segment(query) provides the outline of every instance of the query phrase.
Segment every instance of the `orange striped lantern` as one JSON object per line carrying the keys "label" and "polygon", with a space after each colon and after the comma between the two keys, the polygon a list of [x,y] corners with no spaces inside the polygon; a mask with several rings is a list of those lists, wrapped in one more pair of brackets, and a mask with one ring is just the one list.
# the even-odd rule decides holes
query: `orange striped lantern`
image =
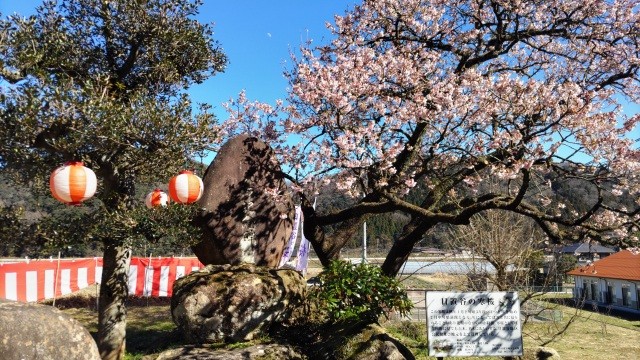
{"label": "orange striped lantern", "polygon": [[62,166],[55,169],[50,176],[50,190],[54,198],[64,203],[71,205],[78,205],[82,202],[90,198],[95,194],[97,186],[97,181],[95,173],[90,169],[84,166],[82,162],[76,161],[72,161],[66,163]]}
{"label": "orange striped lantern", "polygon": [[165,207],[169,204],[169,198],[167,194],[160,189],[156,189],[146,195],[145,202],[146,207],[150,209],[154,207],[160,206]]}
{"label": "orange striped lantern", "polygon": [[169,194],[172,200],[178,203],[187,204],[197,201],[203,195],[203,183],[201,179],[191,171],[184,170],[179,173],[181,174],[172,177],[169,182]]}

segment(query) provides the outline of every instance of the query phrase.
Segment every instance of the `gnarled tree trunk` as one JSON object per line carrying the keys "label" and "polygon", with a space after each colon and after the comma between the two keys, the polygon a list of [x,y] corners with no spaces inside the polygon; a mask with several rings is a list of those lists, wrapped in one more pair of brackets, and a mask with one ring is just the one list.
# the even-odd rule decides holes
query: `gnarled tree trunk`
{"label": "gnarled tree trunk", "polygon": [[111,241],[105,240],[105,246],[103,260],[103,268],[99,299],[98,338],[98,347],[103,360],[119,360],[124,358],[126,329],[126,312],[125,301],[128,294],[128,272],[131,256],[131,250],[120,241]]}
{"label": "gnarled tree trunk", "polygon": [[309,211],[304,213],[305,219],[303,231],[305,236],[309,241],[313,247],[316,254],[319,260],[324,267],[328,267],[332,260],[336,260],[340,258],[340,251],[349,240],[360,228],[360,224],[365,216],[347,220],[339,224],[337,228],[331,236],[331,239],[327,238],[322,228],[318,223],[314,212]]}
{"label": "gnarled tree trunk", "polygon": [[401,235],[393,244],[386,257],[384,262],[381,267],[383,273],[389,276],[396,276],[409,257],[415,245],[420,241],[422,237],[433,225],[432,223],[425,221],[420,221],[415,218],[405,226]]}

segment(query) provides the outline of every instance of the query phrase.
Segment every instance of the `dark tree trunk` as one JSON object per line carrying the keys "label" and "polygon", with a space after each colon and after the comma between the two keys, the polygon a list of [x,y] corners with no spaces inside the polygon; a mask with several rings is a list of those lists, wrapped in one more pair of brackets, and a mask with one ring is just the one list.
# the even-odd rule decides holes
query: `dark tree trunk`
{"label": "dark tree trunk", "polygon": [[409,257],[416,243],[420,241],[422,237],[433,225],[428,222],[414,219],[403,228],[402,236],[394,242],[381,267],[383,273],[389,276],[396,276]]}
{"label": "dark tree trunk", "polygon": [[498,264],[492,264],[496,270],[496,285],[499,291],[507,291],[509,287],[506,271],[506,267]]}
{"label": "dark tree trunk", "polygon": [[[104,238],[103,267],[99,299],[98,330],[98,337],[97,342],[100,353],[103,360],[119,360],[124,358],[126,341],[126,309],[125,302],[128,295],[128,273],[131,256],[131,249],[125,245],[124,239],[127,235],[121,235],[121,237],[116,236],[112,237],[108,235]],[[133,208],[135,196],[135,175],[131,170],[115,168],[115,164],[110,162],[101,165],[104,190],[101,199],[104,203],[106,208],[112,210]],[[114,229],[114,231],[120,231],[123,229]]]}
{"label": "dark tree trunk", "polygon": [[340,251],[353,235],[359,230],[361,222],[366,219],[366,215],[359,216],[354,218],[348,219],[340,223],[336,229],[331,235],[330,239],[326,237],[321,225],[318,223],[316,213],[312,207],[303,205],[302,208],[304,216],[304,225],[303,229],[305,237],[312,245],[317,256],[323,267],[327,267],[332,260],[336,260],[340,258]]}
{"label": "dark tree trunk", "polygon": [[128,294],[127,280],[131,254],[131,250],[120,242],[111,242],[105,241],[105,247],[103,259],[103,268],[99,299],[98,336],[98,346],[102,360],[119,360],[124,358],[126,329],[126,312],[125,301]]}
{"label": "dark tree trunk", "polygon": [[[368,219],[372,214],[379,213],[386,213],[394,210],[389,206],[376,204],[379,200],[378,194],[368,194],[357,206],[349,211],[320,216],[316,212],[314,207],[306,197],[302,199],[302,209],[304,216],[304,234],[313,247],[322,265],[327,268],[331,260],[340,259],[340,251],[351,238],[360,230],[362,223]],[[326,237],[322,226],[336,225],[337,224],[330,238]]]}

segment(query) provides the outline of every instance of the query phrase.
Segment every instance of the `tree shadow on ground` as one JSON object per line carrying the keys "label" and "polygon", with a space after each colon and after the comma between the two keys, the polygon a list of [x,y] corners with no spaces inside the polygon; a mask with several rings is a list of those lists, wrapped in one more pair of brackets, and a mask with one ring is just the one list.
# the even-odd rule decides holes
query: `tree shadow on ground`
{"label": "tree shadow on ground", "polygon": [[[370,332],[370,326],[377,323],[369,321],[350,321],[336,323],[327,322],[315,323],[302,323],[287,326],[279,325],[271,327],[270,336],[279,343],[294,346],[301,353],[310,359],[327,359],[344,358],[344,352],[356,354],[366,350],[369,342],[376,340],[392,342],[407,360],[416,358],[407,347],[396,339],[385,333]],[[353,342],[359,336],[361,340]]]}
{"label": "tree shadow on ground", "polygon": [[[126,298],[127,316],[126,350],[129,354],[138,355],[144,355],[157,353],[173,347],[184,345],[185,341],[172,320],[169,306],[170,298],[165,298],[130,296]],[[95,340],[97,339],[97,303],[96,296],[92,294],[75,295],[58,298],[55,302],[55,307],[62,310],[77,310],[73,317],[80,321],[88,330]],[[47,305],[53,305],[53,300],[45,300],[40,303]]]}
{"label": "tree shadow on ground", "polygon": [[131,328],[127,330],[127,341],[126,348],[128,353],[133,354],[154,354],[173,347],[186,345],[182,335],[176,328],[172,329],[161,330],[155,329]]}

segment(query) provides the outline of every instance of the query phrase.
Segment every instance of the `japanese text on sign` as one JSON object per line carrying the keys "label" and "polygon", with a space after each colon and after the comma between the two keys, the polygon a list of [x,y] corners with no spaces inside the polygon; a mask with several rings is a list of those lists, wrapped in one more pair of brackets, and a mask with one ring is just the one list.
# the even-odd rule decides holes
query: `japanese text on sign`
{"label": "japanese text on sign", "polygon": [[517,292],[427,292],[427,320],[429,351],[429,356],[507,356],[522,355],[522,342],[519,301]]}

